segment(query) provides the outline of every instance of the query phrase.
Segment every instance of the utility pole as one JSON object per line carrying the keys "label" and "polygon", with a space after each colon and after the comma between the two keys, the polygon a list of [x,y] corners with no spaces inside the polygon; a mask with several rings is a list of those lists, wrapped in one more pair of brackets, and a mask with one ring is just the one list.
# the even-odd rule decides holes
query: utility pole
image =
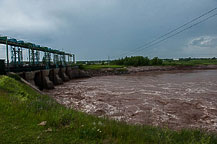
{"label": "utility pole", "polygon": [[108,65],[110,61],[110,56],[108,56]]}
{"label": "utility pole", "polygon": [[29,68],[31,65],[31,55],[30,48],[28,49],[29,55]]}
{"label": "utility pole", "polygon": [[8,44],[8,38],[6,36],[6,48],[7,62],[7,66],[8,72],[10,72],[9,63],[9,57]]}
{"label": "utility pole", "polygon": [[75,58],[75,54],[73,54],[73,63],[75,64],[76,63]]}
{"label": "utility pole", "polygon": [[35,64],[35,58],[34,49],[32,47],[31,51],[32,49],[32,63],[34,67]]}

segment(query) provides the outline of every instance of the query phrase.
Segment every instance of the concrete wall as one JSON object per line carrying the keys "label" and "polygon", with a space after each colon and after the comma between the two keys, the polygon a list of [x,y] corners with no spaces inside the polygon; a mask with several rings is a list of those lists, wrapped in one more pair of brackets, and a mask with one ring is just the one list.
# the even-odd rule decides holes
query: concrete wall
{"label": "concrete wall", "polygon": [[47,89],[53,89],[54,87],[54,85],[58,85],[63,84],[63,82],[69,81],[71,79],[79,78],[88,77],[84,72],[78,69],[74,69],[70,67],[66,67],[68,68],[57,68],[48,70],[44,70],[27,72],[19,73],[19,75],[23,77],[26,80],[33,85],[37,86],[40,90]]}

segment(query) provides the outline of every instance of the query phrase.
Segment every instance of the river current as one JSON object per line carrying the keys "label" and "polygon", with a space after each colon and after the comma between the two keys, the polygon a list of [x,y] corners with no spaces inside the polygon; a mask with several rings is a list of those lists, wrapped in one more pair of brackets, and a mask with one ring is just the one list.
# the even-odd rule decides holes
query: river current
{"label": "river current", "polygon": [[118,120],[125,121],[129,123],[151,125],[171,128],[177,130],[184,128],[196,128],[212,131],[217,131],[217,70],[198,70],[194,71],[147,72],[133,74],[112,76],[107,76],[95,77],[84,79],[73,80],[58,86],[53,90],[45,92],[53,97],[60,103],[72,108],[102,117],[107,117]]}

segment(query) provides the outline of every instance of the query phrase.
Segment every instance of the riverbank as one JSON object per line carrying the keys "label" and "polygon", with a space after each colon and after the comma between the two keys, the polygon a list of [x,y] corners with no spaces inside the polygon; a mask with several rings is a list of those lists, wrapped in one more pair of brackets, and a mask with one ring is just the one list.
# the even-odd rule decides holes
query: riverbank
{"label": "riverbank", "polygon": [[4,144],[5,143],[74,143],[116,143],[116,144],[123,143],[129,144],[134,143],[163,143],[167,144],[180,143],[200,143],[213,144],[217,143],[217,138],[215,134],[202,132],[197,130],[188,130],[184,129],[179,131],[173,131],[166,128],[147,126],[129,125],[123,122],[119,122],[102,118],[98,118],[72,109],[69,109],[59,104],[50,97],[46,95],[41,95],[23,83],[6,76],[0,76],[0,142]]}
{"label": "riverbank", "polygon": [[131,66],[127,67],[119,67],[117,66],[113,67],[112,65],[110,68],[108,64],[107,67],[103,65],[103,67],[97,66],[97,70],[94,66],[94,69],[93,66],[89,66],[86,68],[84,70],[85,75],[87,75],[91,77],[100,76],[116,75],[129,74],[142,72],[157,71],[175,71],[196,70],[206,70],[217,69],[217,65],[203,65],[185,66],[181,65],[171,66],[141,66],[135,67]]}

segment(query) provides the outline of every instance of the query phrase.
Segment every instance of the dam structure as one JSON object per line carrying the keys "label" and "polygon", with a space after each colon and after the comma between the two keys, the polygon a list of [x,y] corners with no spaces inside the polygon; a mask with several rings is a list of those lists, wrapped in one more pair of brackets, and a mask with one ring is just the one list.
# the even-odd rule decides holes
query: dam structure
{"label": "dam structure", "polygon": [[0,36],[0,44],[5,45],[5,59],[0,59],[0,74],[7,74],[13,72],[17,74],[33,85],[37,86],[40,89],[53,89],[55,85],[58,85],[69,80],[80,76],[81,72],[74,66],[75,62],[75,55],[70,53],[66,53],[66,52],[42,46],[32,43],[21,40],[17,40],[17,39],[6,36]]}

